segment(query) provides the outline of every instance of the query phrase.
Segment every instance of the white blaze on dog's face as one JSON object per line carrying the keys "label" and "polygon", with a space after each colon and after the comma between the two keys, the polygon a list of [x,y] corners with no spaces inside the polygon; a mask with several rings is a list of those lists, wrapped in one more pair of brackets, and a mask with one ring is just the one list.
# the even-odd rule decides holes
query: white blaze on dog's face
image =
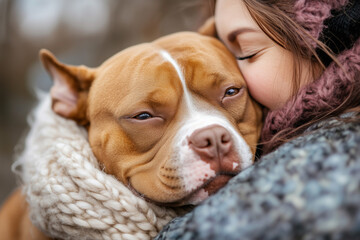
{"label": "white blaze on dog's face", "polygon": [[90,144],[94,153],[106,172],[113,175],[143,197],[157,203],[172,205],[197,204],[226,184],[229,179],[243,169],[252,164],[261,126],[261,109],[249,96],[243,79],[232,56],[220,42],[213,38],[193,33],[179,33],[161,38],[151,43],[138,45],[127,49],[117,54],[95,69],[69,66],[60,63],[47,52],[42,52],[42,60],[56,82],[52,90],[54,111],[63,116],[74,120],[88,127]]}

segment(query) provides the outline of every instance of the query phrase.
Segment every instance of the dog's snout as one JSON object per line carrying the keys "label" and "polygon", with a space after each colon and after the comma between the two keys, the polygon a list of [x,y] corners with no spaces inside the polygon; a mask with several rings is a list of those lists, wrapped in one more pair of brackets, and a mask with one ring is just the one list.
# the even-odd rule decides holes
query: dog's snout
{"label": "dog's snout", "polygon": [[216,159],[220,160],[230,152],[232,145],[232,139],[230,133],[223,127],[219,125],[212,125],[196,130],[192,134],[189,138],[189,143],[191,148],[205,161],[217,160]]}

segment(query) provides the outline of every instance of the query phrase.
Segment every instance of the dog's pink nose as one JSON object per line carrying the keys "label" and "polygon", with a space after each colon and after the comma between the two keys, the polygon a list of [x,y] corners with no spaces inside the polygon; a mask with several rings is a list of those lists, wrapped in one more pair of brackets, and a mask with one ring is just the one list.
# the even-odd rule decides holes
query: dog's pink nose
{"label": "dog's pink nose", "polygon": [[230,152],[232,145],[232,139],[230,133],[223,127],[219,125],[212,125],[196,130],[189,138],[189,143],[191,148],[205,161],[220,160]]}

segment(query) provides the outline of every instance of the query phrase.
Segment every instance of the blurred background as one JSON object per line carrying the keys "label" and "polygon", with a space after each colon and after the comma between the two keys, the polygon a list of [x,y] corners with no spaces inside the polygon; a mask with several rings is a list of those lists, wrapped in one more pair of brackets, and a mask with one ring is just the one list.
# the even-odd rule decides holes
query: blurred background
{"label": "blurred background", "polygon": [[60,61],[75,65],[82,64],[92,67],[98,66],[106,59],[124,48],[143,42],[151,41],[161,36],[175,32],[187,30],[194,31],[201,25],[212,9],[209,2],[204,0],[55,0],[0,0],[0,205],[16,186],[16,180],[11,168],[17,143],[25,136],[28,129],[26,117],[36,104],[36,93],[37,89],[48,91],[51,85],[50,79],[40,64],[38,53],[41,48],[46,48],[52,51]]}

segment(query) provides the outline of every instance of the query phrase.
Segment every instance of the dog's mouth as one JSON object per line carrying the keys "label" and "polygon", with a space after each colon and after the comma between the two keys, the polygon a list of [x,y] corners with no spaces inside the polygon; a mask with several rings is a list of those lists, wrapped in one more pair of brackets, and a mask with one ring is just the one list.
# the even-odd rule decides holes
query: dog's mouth
{"label": "dog's mouth", "polygon": [[226,175],[222,174],[215,177],[209,181],[207,182],[203,188],[209,195],[211,195],[215,193],[221,188],[226,185],[229,180],[233,177],[235,176],[233,175]]}
{"label": "dog's mouth", "polygon": [[148,202],[153,203],[160,206],[171,207],[177,207],[189,205],[197,205],[206,199],[210,196],[214,194],[228,183],[228,181],[236,175],[236,173],[230,173],[228,172],[224,173],[220,172],[215,176],[207,180],[200,186],[182,198],[178,200],[171,202],[159,202],[150,198],[143,194],[139,192],[132,186],[130,181],[128,181],[128,188],[137,196],[142,198]]}
{"label": "dog's mouth", "polygon": [[223,173],[219,173],[221,174],[218,174],[214,177],[208,180],[201,186],[181,200],[176,202],[179,204],[183,204],[181,205],[187,204],[196,205],[203,201],[210,196],[214,194],[220,189],[227,184],[227,183],[231,178],[235,176],[235,174]]}
{"label": "dog's mouth", "polygon": [[211,195],[215,194],[219,189],[226,185],[229,180],[237,174],[233,173],[218,173],[217,175],[211,178],[206,181],[199,187],[182,198],[178,200],[171,202],[158,202],[153,200],[138,192],[132,187],[130,181],[128,187],[138,196],[149,202],[153,203],[157,205],[168,207],[178,207],[188,205],[196,205],[203,201]]}

